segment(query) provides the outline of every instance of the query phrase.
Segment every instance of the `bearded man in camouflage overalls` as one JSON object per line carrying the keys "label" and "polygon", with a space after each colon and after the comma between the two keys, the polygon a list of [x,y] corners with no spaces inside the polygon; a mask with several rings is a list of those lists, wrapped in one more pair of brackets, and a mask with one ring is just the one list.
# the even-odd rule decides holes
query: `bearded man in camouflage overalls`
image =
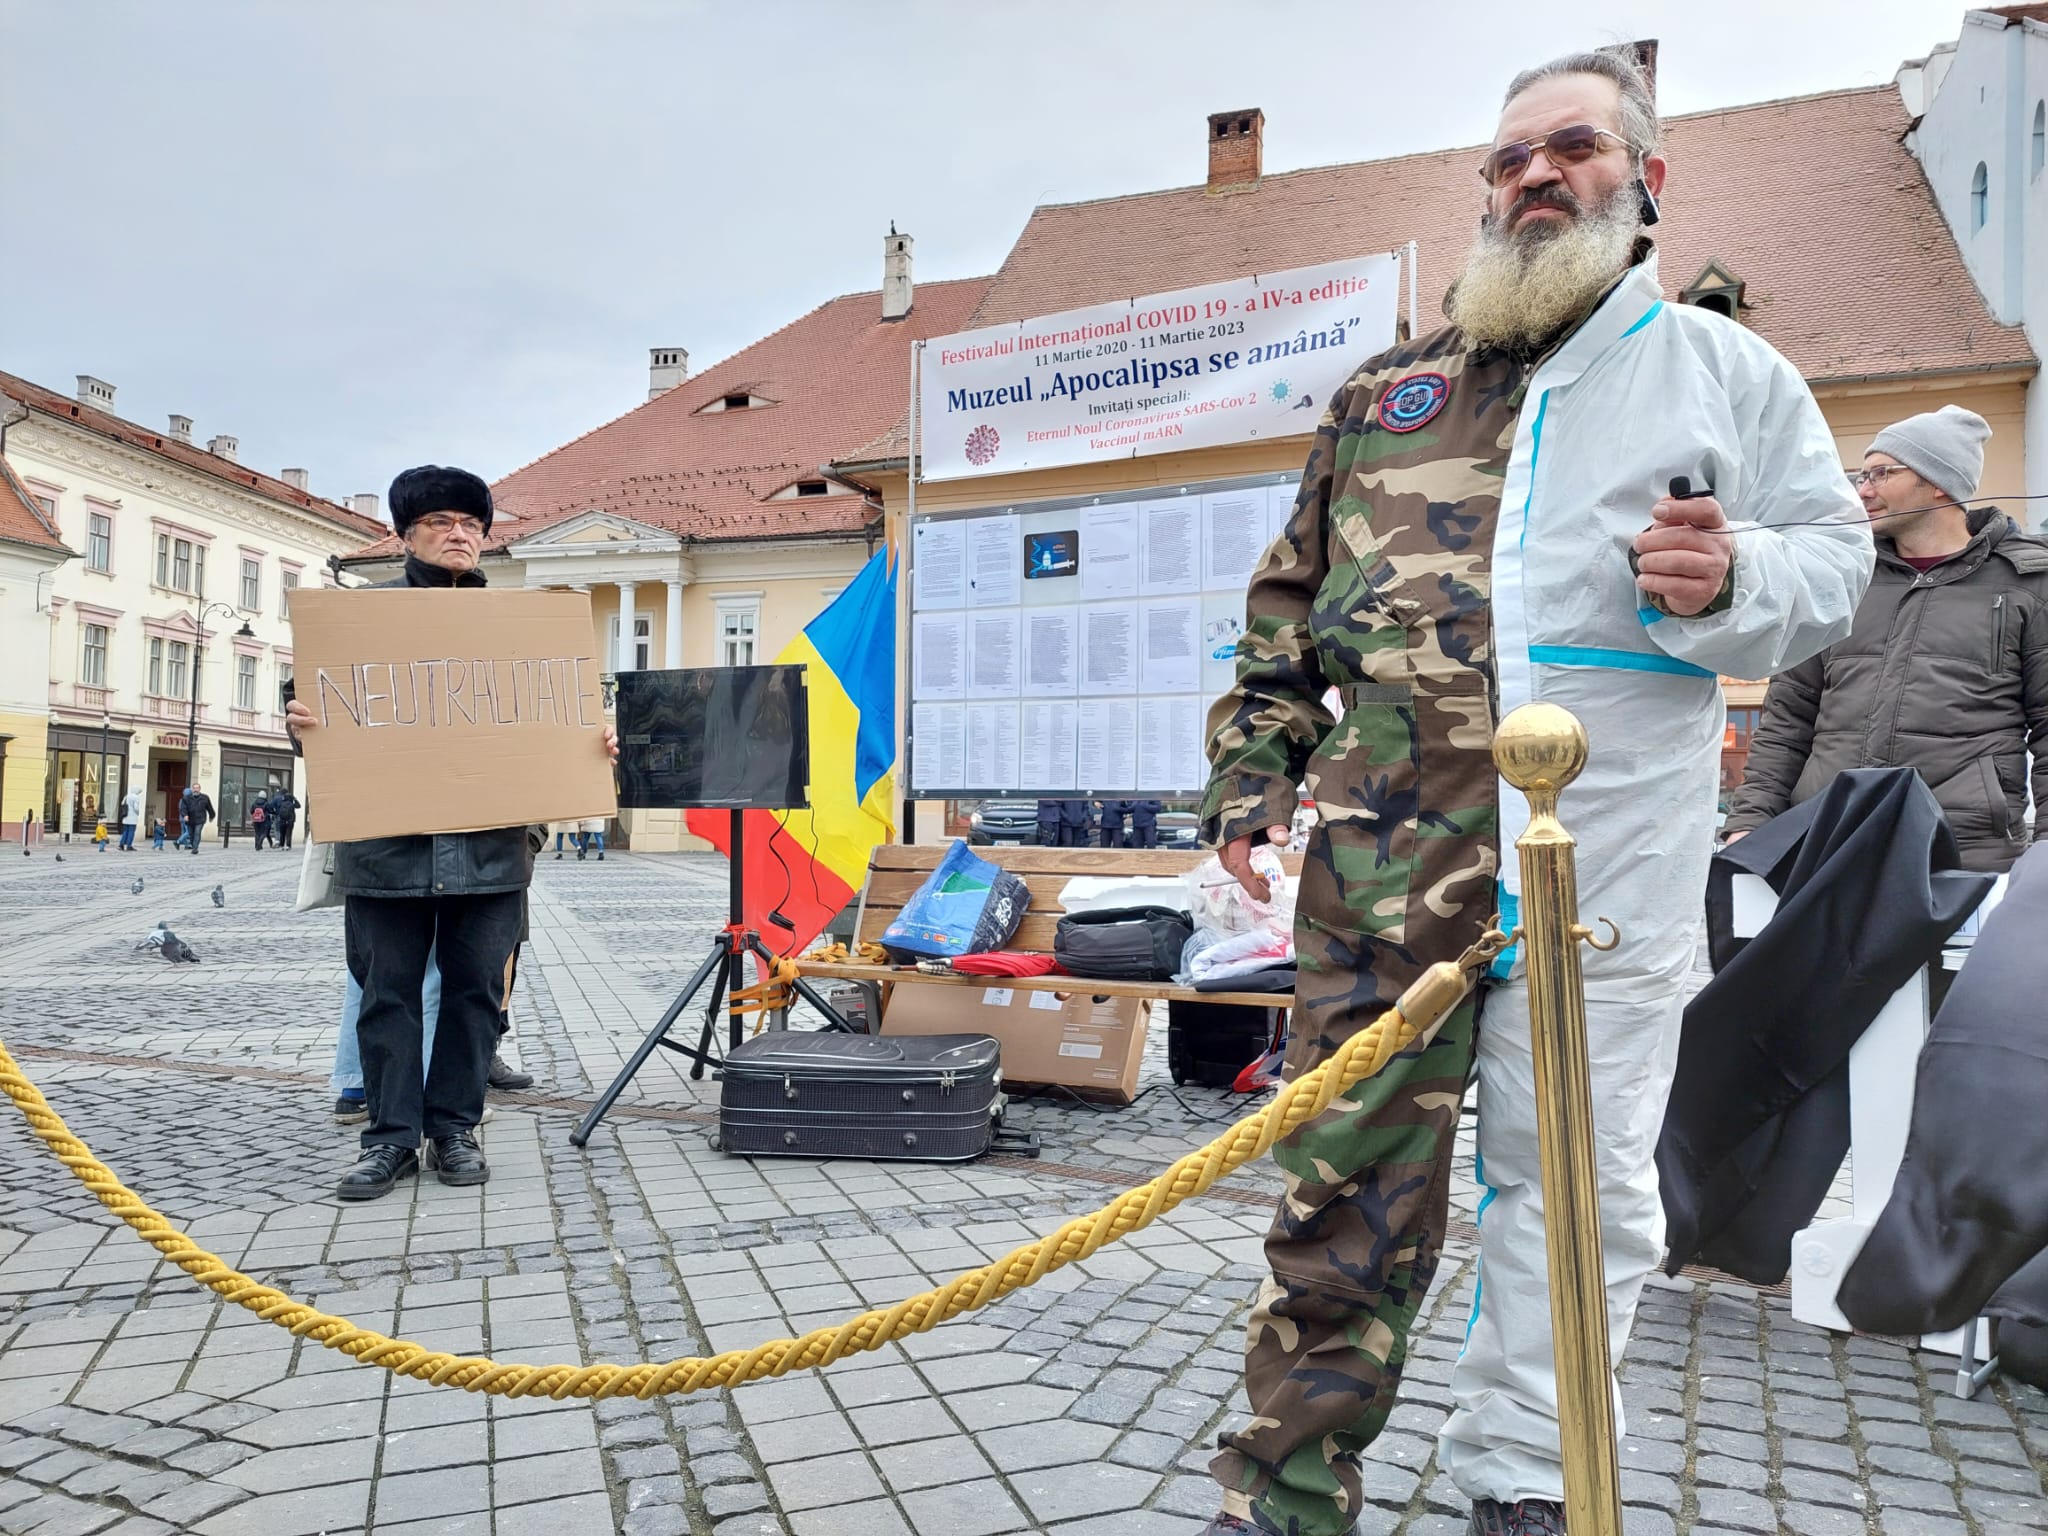
{"label": "bearded man in camouflage overalls", "polygon": [[[1446,306],[1453,325],[1371,359],[1336,394],[1315,438],[1292,518],[1252,579],[1236,684],[1213,711],[1204,836],[1256,893],[1247,858],[1256,841],[1284,841],[1304,781],[1319,813],[1298,892],[1299,985],[1287,1070],[1305,1072],[1390,1006],[1429,963],[1458,958],[1497,909],[1513,925],[1519,880],[1502,855],[1526,822],[1526,803],[1498,783],[1488,749],[1496,720],[1537,698],[1570,708],[1589,730],[1591,759],[1561,808],[1578,841],[1582,910],[1616,919],[1624,944],[1584,963],[1611,1340],[1618,1361],[1663,1233],[1652,1157],[1671,1078],[1711,845],[1724,714],[1716,673],[1763,678],[1844,636],[1871,572],[1872,548],[1825,422],[1796,370],[1751,331],[1721,315],[1664,303],[1645,227],[1665,182],[1653,102],[1634,61],[1608,51],[1557,60],[1515,80],[1482,174],[1490,189],[1482,234]],[[1526,980],[1511,954],[1477,1000],[1275,1150],[1288,1186],[1266,1248],[1272,1272],[1247,1323],[1248,1424],[1225,1435],[1213,1465],[1224,1507],[1208,1531],[1333,1536],[1365,1526],[1359,1457],[1392,1411],[1411,1326],[1434,1275],[1446,1220],[1453,1138],[1469,1077],[1478,1080],[1479,1279],[1438,1456],[1484,1536],[1564,1530]]]}

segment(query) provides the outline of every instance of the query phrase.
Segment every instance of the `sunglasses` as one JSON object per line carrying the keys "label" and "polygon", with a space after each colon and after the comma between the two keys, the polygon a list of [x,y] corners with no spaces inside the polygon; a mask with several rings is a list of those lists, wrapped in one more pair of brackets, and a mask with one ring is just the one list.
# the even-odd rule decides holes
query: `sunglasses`
{"label": "sunglasses", "polygon": [[1495,187],[1518,179],[1527,169],[1535,153],[1541,150],[1554,166],[1576,165],[1585,162],[1612,145],[1627,149],[1632,147],[1620,135],[1588,124],[1579,124],[1555,130],[1547,134],[1497,147],[1481,163],[1479,174],[1488,186]]}

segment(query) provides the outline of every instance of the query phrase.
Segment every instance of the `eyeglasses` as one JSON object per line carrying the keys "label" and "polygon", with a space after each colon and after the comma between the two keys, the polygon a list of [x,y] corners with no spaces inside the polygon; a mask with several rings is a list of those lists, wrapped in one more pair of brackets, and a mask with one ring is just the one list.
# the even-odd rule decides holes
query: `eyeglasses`
{"label": "eyeglasses", "polygon": [[1487,185],[1494,187],[1516,180],[1526,171],[1536,151],[1542,151],[1554,166],[1581,164],[1612,145],[1627,149],[1632,148],[1621,135],[1587,124],[1579,124],[1555,130],[1547,134],[1497,147],[1481,163],[1479,174]]}
{"label": "eyeglasses", "polygon": [[416,518],[415,524],[439,534],[445,534],[458,529],[480,539],[484,533],[484,525],[481,520],[472,516],[444,513],[432,513]]}
{"label": "eyeglasses", "polygon": [[1846,472],[1852,485],[1859,486],[1881,482],[1892,473],[1909,471],[1909,466],[1898,464],[1870,466],[1860,470]]}

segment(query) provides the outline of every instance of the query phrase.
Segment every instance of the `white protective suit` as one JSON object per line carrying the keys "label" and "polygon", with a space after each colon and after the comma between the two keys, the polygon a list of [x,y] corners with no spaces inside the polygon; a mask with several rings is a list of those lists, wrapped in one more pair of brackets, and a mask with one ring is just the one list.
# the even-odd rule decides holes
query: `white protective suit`
{"label": "white protective suit", "polygon": [[[1537,700],[1571,709],[1589,733],[1590,762],[1562,799],[1560,817],[1576,838],[1582,920],[1612,917],[1623,941],[1611,954],[1583,950],[1611,1344],[1619,1363],[1644,1280],[1663,1255],[1663,1223],[1653,1157],[1677,1055],[1683,983],[1693,964],[1715,823],[1725,709],[1716,675],[1764,679],[1845,636],[1874,566],[1870,533],[1819,408],[1794,368],[1753,332],[1714,313],[1662,301],[1654,257],[1635,268],[1573,337],[1531,377],[1503,487],[1492,562],[1492,604],[1501,714]],[[1484,1001],[1477,1050],[1481,1257],[1472,1324],[1452,1381],[1455,1408],[1441,1434],[1439,1458],[1463,1494],[1506,1501],[1563,1496],[1526,983],[1520,959]],[[1733,606],[1704,618],[1665,617],[1639,599],[1627,556],[1655,501],[1677,475],[1718,497],[1735,532]],[[1521,883],[1513,841],[1528,824],[1525,797],[1505,782],[1500,787],[1503,916],[1512,922]]]}

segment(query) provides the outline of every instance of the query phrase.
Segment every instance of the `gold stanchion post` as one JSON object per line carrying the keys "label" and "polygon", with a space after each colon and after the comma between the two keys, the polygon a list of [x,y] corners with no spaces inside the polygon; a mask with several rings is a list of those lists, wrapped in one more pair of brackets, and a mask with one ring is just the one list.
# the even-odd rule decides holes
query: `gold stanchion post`
{"label": "gold stanchion post", "polygon": [[1527,964],[1567,1527],[1577,1536],[1620,1536],[1622,1525],[1583,983],[1577,947],[1581,939],[1609,949],[1619,936],[1600,944],[1579,921],[1574,839],[1557,818],[1559,796],[1586,765],[1587,737],[1577,718],[1560,707],[1540,703],[1519,707],[1500,723],[1492,750],[1499,772],[1530,800],[1530,824],[1516,843],[1521,869],[1520,928]]}

